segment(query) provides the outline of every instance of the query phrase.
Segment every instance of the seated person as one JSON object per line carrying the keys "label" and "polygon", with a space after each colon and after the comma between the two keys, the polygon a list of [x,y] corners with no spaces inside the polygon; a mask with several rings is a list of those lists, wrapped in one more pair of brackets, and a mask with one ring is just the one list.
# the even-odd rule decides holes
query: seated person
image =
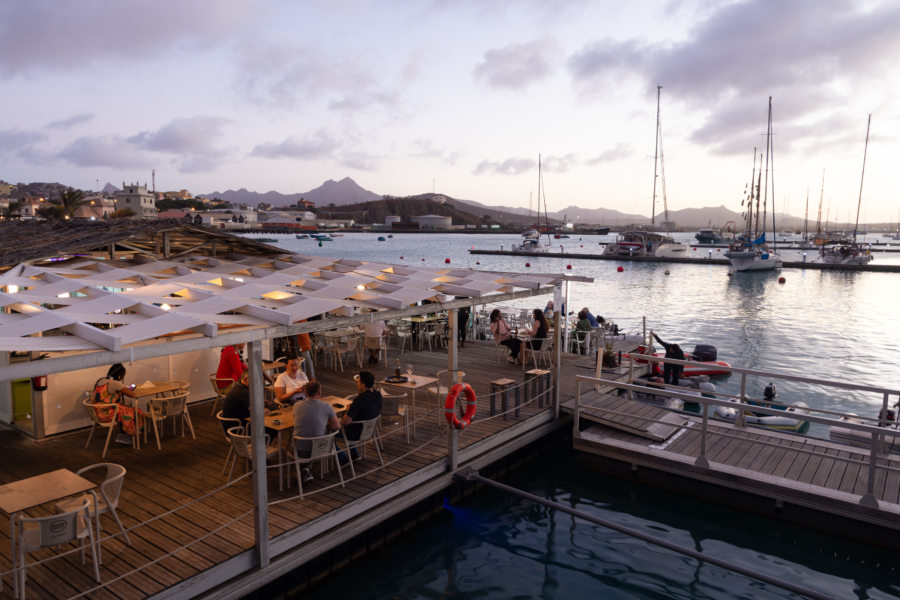
{"label": "seated person", "polygon": [[[587,317],[586,311],[583,308],[578,314],[578,321],[576,325],[576,330],[575,332],[576,338],[579,342],[583,342],[590,333],[591,327],[590,323]],[[582,353],[584,348],[582,345]]]}
{"label": "seated person", "polygon": [[588,320],[592,328],[595,328],[600,326],[595,316],[591,313],[587,307],[585,307],[581,310],[585,311]]}
{"label": "seated person", "polygon": [[274,386],[276,401],[282,404],[292,404],[306,397],[305,389],[309,380],[304,372],[299,369],[299,359],[295,356],[287,357],[286,370],[277,377]]}
{"label": "seated person", "polygon": [[[249,375],[248,371],[244,371],[241,375],[239,379],[225,397],[223,403],[222,416],[225,418],[240,419],[244,428],[250,420],[250,402]],[[275,404],[265,401],[265,408],[270,409],[274,408]],[[226,432],[233,424],[223,422],[222,425]],[[272,435],[278,433],[269,429],[265,430]]]}
{"label": "seated person", "polygon": [[131,436],[135,435],[141,425],[143,414],[139,409],[124,404],[124,396],[135,398],[136,394],[132,391],[134,386],[126,386],[123,381],[126,374],[126,369],[122,364],[116,363],[109,368],[106,376],[101,378],[95,382],[93,392],[93,403],[98,404],[120,404],[119,408],[111,407],[95,408],[98,420],[103,423],[108,423],[113,419],[113,415],[117,413],[118,425],[121,434],[117,437],[117,442],[124,443],[131,443]]}
{"label": "seated person", "polygon": [[[381,413],[383,400],[381,392],[374,389],[375,377],[371,372],[362,371],[355,377],[358,395],[354,398],[341,420],[345,435],[348,441],[354,441],[358,440],[362,431],[362,425],[353,422],[369,420],[378,417]],[[356,448],[352,448],[351,455],[354,459],[358,458],[358,452]],[[338,455],[342,463],[346,461],[346,457],[343,452]]]}
{"label": "seated person", "polygon": [[[245,345],[244,343],[237,344],[224,347],[221,352],[219,364],[216,373],[217,380],[229,380],[238,382],[242,373],[246,371],[248,367],[242,358],[241,354]],[[221,390],[229,385],[224,381],[217,382]]]}
{"label": "seated person", "polygon": [[379,358],[381,340],[385,333],[386,323],[382,320],[375,320],[377,321],[368,322],[363,325],[364,335],[363,347],[369,352],[368,364],[378,364]]}
{"label": "seated person", "polygon": [[[295,403],[293,407],[294,423],[293,435],[306,438],[320,437],[340,428],[340,423],[332,406],[320,399],[321,393],[321,384],[316,380],[310,380],[306,385],[306,399],[300,402]],[[299,457],[308,457],[312,446],[308,440],[295,440],[295,451]],[[301,474],[304,482],[311,481],[313,477],[308,467],[305,467]]]}
{"label": "seated person", "polygon": [[546,305],[543,312],[545,316],[548,320],[552,319],[554,314],[554,302],[551,300],[549,300]]}
{"label": "seated person", "polygon": [[533,309],[533,316],[534,320],[530,329],[524,333],[532,338],[526,341],[522,353],[522,364],[527,364],[528,360],[528,350],[535,351],[542,349],[543,340],[547,338],[549,330],[549,325],[543,312],[539,309]]}
{"label": "seated person", "polygon": [[502,315],[501,309],[495,309],[491,312],[490,319],[490,329],[498,345],[502,345],[508,347],[510,351],[510,362],[517,362],[519,353],[521,346],[521,340],[512,337],[509,327]]}

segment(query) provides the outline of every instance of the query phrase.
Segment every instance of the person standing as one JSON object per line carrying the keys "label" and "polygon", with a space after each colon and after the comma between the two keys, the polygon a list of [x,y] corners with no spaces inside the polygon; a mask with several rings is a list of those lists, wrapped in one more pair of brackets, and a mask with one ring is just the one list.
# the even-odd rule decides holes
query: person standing
{"label": "person standing", "polygon": [[216,374],[217,383],[222,390],[229,385],[225,380],[238,382],[242,373],[248,369],[247,365],[242,358],[242,353],[245,343],[237,344],[226,346],[222,349],[219,363]]}
{"label": "person standing", "polygon": [[308,378],[313,380],[315,377],[315,369],[312,358],[311,351],[312,345],[310,335],[307,333],[301,333],[296,336],[299,354],[304,359],[303,368]]}
{"label": "person standing", "polygon": [[[293,436],[311,438],[323,436],[340,428],[340,423],[332,406],[321,400],[321,384],[316,380],[311,380],[306,385],[306,399],[300,402],[295,403],[293,407],[294,423]],[[309,457],[312,446],[310,440],[295,440],[295,451],[298,457]],[[304,466],[301,475],[303,482],[310,482],[313,478],[309,468]]]}
{"label": "person standing", "polygon": [[286,370],[278,376],[274,385],[276,401],[283,404],[292,404],[306,397],[306,387],[309,381],[306,375],[299,369],[299,359],[295,356],[287,357]]}
{"label": "person standing", "polygon": [[[663,373],[664,382],[667,384],[678,385],[679,378],[683,372],[683,366],[667,363],[665,363]],[[653,336],[665,349],[665,357],[680,360],[685,360],[685,355],[683,351],[677,343],[668,344],[661,339],[654,332]]]}
{"label": "person standing", "polygon": [[457,314],[458,342],[459,348],[464,348],[467,335],[468,323],[470,316],[470,307],[466,306],[458,309]]}

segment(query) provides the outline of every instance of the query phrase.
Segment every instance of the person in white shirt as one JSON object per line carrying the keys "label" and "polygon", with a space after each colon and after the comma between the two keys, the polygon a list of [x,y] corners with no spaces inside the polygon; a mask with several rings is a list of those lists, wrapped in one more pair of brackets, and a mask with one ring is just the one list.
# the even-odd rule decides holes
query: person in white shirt
{"label": "person in white shirt", "polygon": [[377,364],[379,359],[379,355],[381,344],[381,338],[384,336],[386,325],[384,320],[379,320],[366,323],[363,325],[364,333],[364,340],[363,344],[364,348],[368,350],[369,353],[368,364]]}
{"label": "person in white shirt", "polygon": [[291,356],[287,358],[286,370],[277,377],[274,387],[276,399],[279,403],[288,404],[292,404],[297,401],[302,400],[306,397],[305,392],[306,386],[308,379],[306,375],[299,367],[299,358]]}

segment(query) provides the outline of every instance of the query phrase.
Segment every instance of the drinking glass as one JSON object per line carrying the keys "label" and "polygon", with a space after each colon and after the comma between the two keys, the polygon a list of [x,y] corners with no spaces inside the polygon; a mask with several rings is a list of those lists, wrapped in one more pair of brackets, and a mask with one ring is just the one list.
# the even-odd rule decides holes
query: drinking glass
{"label": "drinking glass", "polygon": [[413,365],[411,364],[407,364],[406,367],[406,371],[410,382],[413,382]]}

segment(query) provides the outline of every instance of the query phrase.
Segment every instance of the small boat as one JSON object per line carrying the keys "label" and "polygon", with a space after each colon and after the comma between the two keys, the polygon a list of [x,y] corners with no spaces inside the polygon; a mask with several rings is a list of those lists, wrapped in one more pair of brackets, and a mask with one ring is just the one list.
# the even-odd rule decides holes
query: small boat
{"label": "small boat", "polygon": [[[785,431],[803,434],[809,430],[809,421],[803,420],[802,417],[810,414],[809,406],[801,401],[787,406],[784,411],[785,415],[756,414],[747,410],[748,405],[743,405],[745,423],[750,426],[780,431]],[[737,418],[739,409],[723,406],[716,406],[713,417],[725,421],[734,422]],[[731,400],[735,405],[740,404],[735,400]]]}
{"label": "small boat", "polygon": [[309,239],[310,237],[309,235],[305,234],[295,234],[296,239]]}
{"label": "small boat", "polygon": [[329,236],[325,234],[311,234],[311,236],[310,237],[318,241],[333,241],[333,239]]}
{"label": "small boat", "polygon": [[[871,434],[867,432],[857,430],[844,427],[839,424],[829,427],[829,439],[836,442],[858,447],[867,448],[871,448]],[[882,451],[896,454],[900,454],[900,438],[893,436],[884,436],[883,440]],[[848,415],[842,415],[838,420],[845,423],[865,424],[863,419],[852,413]],[[895,414],[893,410],[888,410],[887,422],[892,423],[891,427],[896,428],[897,424],[895,418]],[[872,423],[872,426],[878,426],[877,422]]]}
{"label": "small boat", "polygon": [[570,236],[566,234],[560,234],[558,233],[553,235],[554,239],[566,239],[570,238]]}
{"label": "small boat", "polygon": [[343,237],[343,234],[337,233],[329,233],[329,237],[333,238],[342,237]]}
{"label": "small boat", "polygon": [[618,235],[616,241],[611,243],[607,244],[603,254],[615,256],[653,256],[656,249],[660,246],[668,244],[675,244],[674,239],[663,234],[652,232],[635,230],[633,231],[626,231]]}
{"label": "small boat", "polygon": [[524,240],[521,244],[512,246],[511,249],[514,252],[541,253],[547,253],[549,246],[540,244],[539,239],[533,239],[529,238]]}
{"label": "small boat", "polygon": [[540,239],[540,232],[536,229],[532,228],[527,230],[522,233],[522,237],[526,239]]}
{"label": "small boat", "polygon": [[395,237],[393,235],[393,234],[387,234],[389,235],[386,237],[391,238]]}
{"label": "small boat", "polygon": [[[697,344],[692,353],[685,352],[685,360],[692,362],[684,367],[680,377],[689,378],[693,377],[725,375],[730,374],[731,365],[725,361],[718,360],[716,347],[706,344]],[[649,348],[645,346],[639,346],[635,358],[636,363],[647,363],[647,359],[640,356],[649,354]],[[656,375],[661,374],[661,363],[655,363],[653,369]],[[651,355],[658,357],[664,357],[664,353],[655,352]]]}
{"label": "small boat", "polygon": [[386,241],[387,238],[383,236],[378,236],[377,241]]}
{"label": "small boat", "polygon": [[278,242],[278,240],[274,238],[268,238],[262,237],[260,238],[247,238],[248,240],[265,243],[274,243]]}
{"label": "small boat", "polygon": [[724,227],[717,229],[712,226],[711,221],[708,221],[708,226],[699,229],[695,236],[698,244],[717,244],[730,243],[734,238],[735,223],[732,221],[727,222]]}

